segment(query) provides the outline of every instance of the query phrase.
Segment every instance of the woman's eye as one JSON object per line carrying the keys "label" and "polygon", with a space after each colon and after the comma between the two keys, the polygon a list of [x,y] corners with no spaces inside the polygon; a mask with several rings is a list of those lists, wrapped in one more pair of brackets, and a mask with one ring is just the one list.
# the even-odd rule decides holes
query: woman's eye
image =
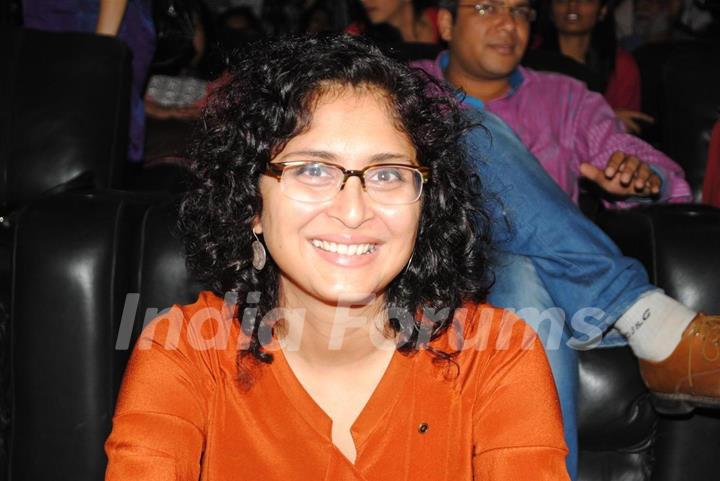
{"label": "woman's eye", "polygon": [[309,163],[294,166],[289,169],[287,180],[291,180],[298,183],[313,186],[325,186],[334,184],[342,174],[337,168],[320,163]]}
{"label": "woman's eye", "polygon": [[403,176],[400,169],[385,168],[372,171],[369,181],[379,183],[384,183],[395,182],[403,180]]}
{"label": "woman's eye", "polygon": [[299,166],[297,169],[297,175],[313,177],[320,177],[329,175],[329,168],[321,164],[306,164],[308,165]]}

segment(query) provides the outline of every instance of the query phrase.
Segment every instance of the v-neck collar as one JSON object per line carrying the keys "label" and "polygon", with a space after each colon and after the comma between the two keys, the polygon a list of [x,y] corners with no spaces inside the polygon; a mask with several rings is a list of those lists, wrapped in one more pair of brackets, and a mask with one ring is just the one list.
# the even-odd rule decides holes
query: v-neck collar
{"label": "v-neck collar", "polygon": [[409,356],[395,351],[384,373],[368,401],[350,428],[351,435],[354,441],[357,454],[354,465],[342,454],[332,441],[332,419],[316,402],[299,381],[289,364],[282,350],[278,349],[273,352],[274,360],[270,369],[279,385],[281,390],[290,402],[289,404],[302,416],[310,427],[329,442],[338,453],[352,465],[356,468],[361,456],[363,447],[373,432],[381,425],[397,403],[405,385],[410,376],[410,372],[417,356]]}

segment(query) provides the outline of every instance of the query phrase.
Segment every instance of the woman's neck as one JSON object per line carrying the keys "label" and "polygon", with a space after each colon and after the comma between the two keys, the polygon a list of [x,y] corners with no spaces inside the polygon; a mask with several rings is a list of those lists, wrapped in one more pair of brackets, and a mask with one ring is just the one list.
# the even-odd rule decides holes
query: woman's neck
{"label": "woman's neck", "polygon": [[332,366],[339,367],[359,362],[377,356],[379,352],[394,348],[395,343],[384,335],[387,317],[383,298],[375,298],[371,302],[360,305],[337,305],[325,303],[302,292],[285,292],[281,297],[281,304],[283,308],[283,323],[276,331],[276,335],[283,345],[283,350],[303,359],[308,365],[320,368]]}
{"label": "woman's neck", "polygon": [[587,55],[590,46],[591,36],[588,32],[588,34],[578,35],[566,35],[558,34],[558,41],[560,49],[563,55],[567,56],[581,63],[586,63]]}

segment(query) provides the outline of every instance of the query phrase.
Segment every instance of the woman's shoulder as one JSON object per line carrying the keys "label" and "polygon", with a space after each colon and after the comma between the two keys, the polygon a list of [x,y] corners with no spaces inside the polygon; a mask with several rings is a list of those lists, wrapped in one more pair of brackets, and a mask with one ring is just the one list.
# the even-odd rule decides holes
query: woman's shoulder
{"label": "woman's shoulder", "polygon": [[454,379],[455,388],[460,392],[473,393],[483,384],[490,379],[506,376],[512,376],[516,369],[523,369],[539,362],[548,362],[544,358],[543,349],[534,330],[512,311],[487,304],[468,303],[456,310],[453,324],[442,336],[434,341],[432,347],[439,351],[453,354],[452,363],[456,367],[457,375]]}
{"label": "woman's shoulder", "polygon": [[178,356],[187,361],[204,365],[214,371],[233,368],[237,351],[245,340],[241,330],[235,321],[233,300],[229,298],[224,299],[209,291],[204,291],[199,293],[195,302],[185,305],[174,305],[145,326],[135,345],[135,351],[160,351],[165,356]]}
{"label": "woman's shoulder", "polygon": [[509,336],[509,341],[513,343],[521,342],[523,337],[525,337],[528,331],[534,337],[534,331],[520,318],[516,315],[514,311],[486,303],[475,303],[464,305],[468,310],[468,320],[466,329],[469,335],[481,340],[495,340],[500,337],[505,336]]}
{"label": "woman's shoulder", "polygon": [[460,308],[456,310],[453,323],[442,338],[442,348],[459,353],[457,357],[459,363],[487,362],[491,358],[513,355],[520,351],[533,348],[537,341],[537,335],[533,329],[512,311],[484,303],[466,303]]}

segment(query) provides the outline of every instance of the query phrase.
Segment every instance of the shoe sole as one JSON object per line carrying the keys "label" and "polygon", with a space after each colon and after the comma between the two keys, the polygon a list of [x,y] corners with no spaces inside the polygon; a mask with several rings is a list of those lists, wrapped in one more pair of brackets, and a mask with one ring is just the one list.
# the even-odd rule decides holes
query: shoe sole
{"label": "shoe sole", "polygon": [[701,408],[720,409],[720,398],[697,396],[677,393],[673,394],[667,393],[654,393],[650,396],[655,410],[662,414],[673,415],[684,415],[692,413],[697,408]]}

